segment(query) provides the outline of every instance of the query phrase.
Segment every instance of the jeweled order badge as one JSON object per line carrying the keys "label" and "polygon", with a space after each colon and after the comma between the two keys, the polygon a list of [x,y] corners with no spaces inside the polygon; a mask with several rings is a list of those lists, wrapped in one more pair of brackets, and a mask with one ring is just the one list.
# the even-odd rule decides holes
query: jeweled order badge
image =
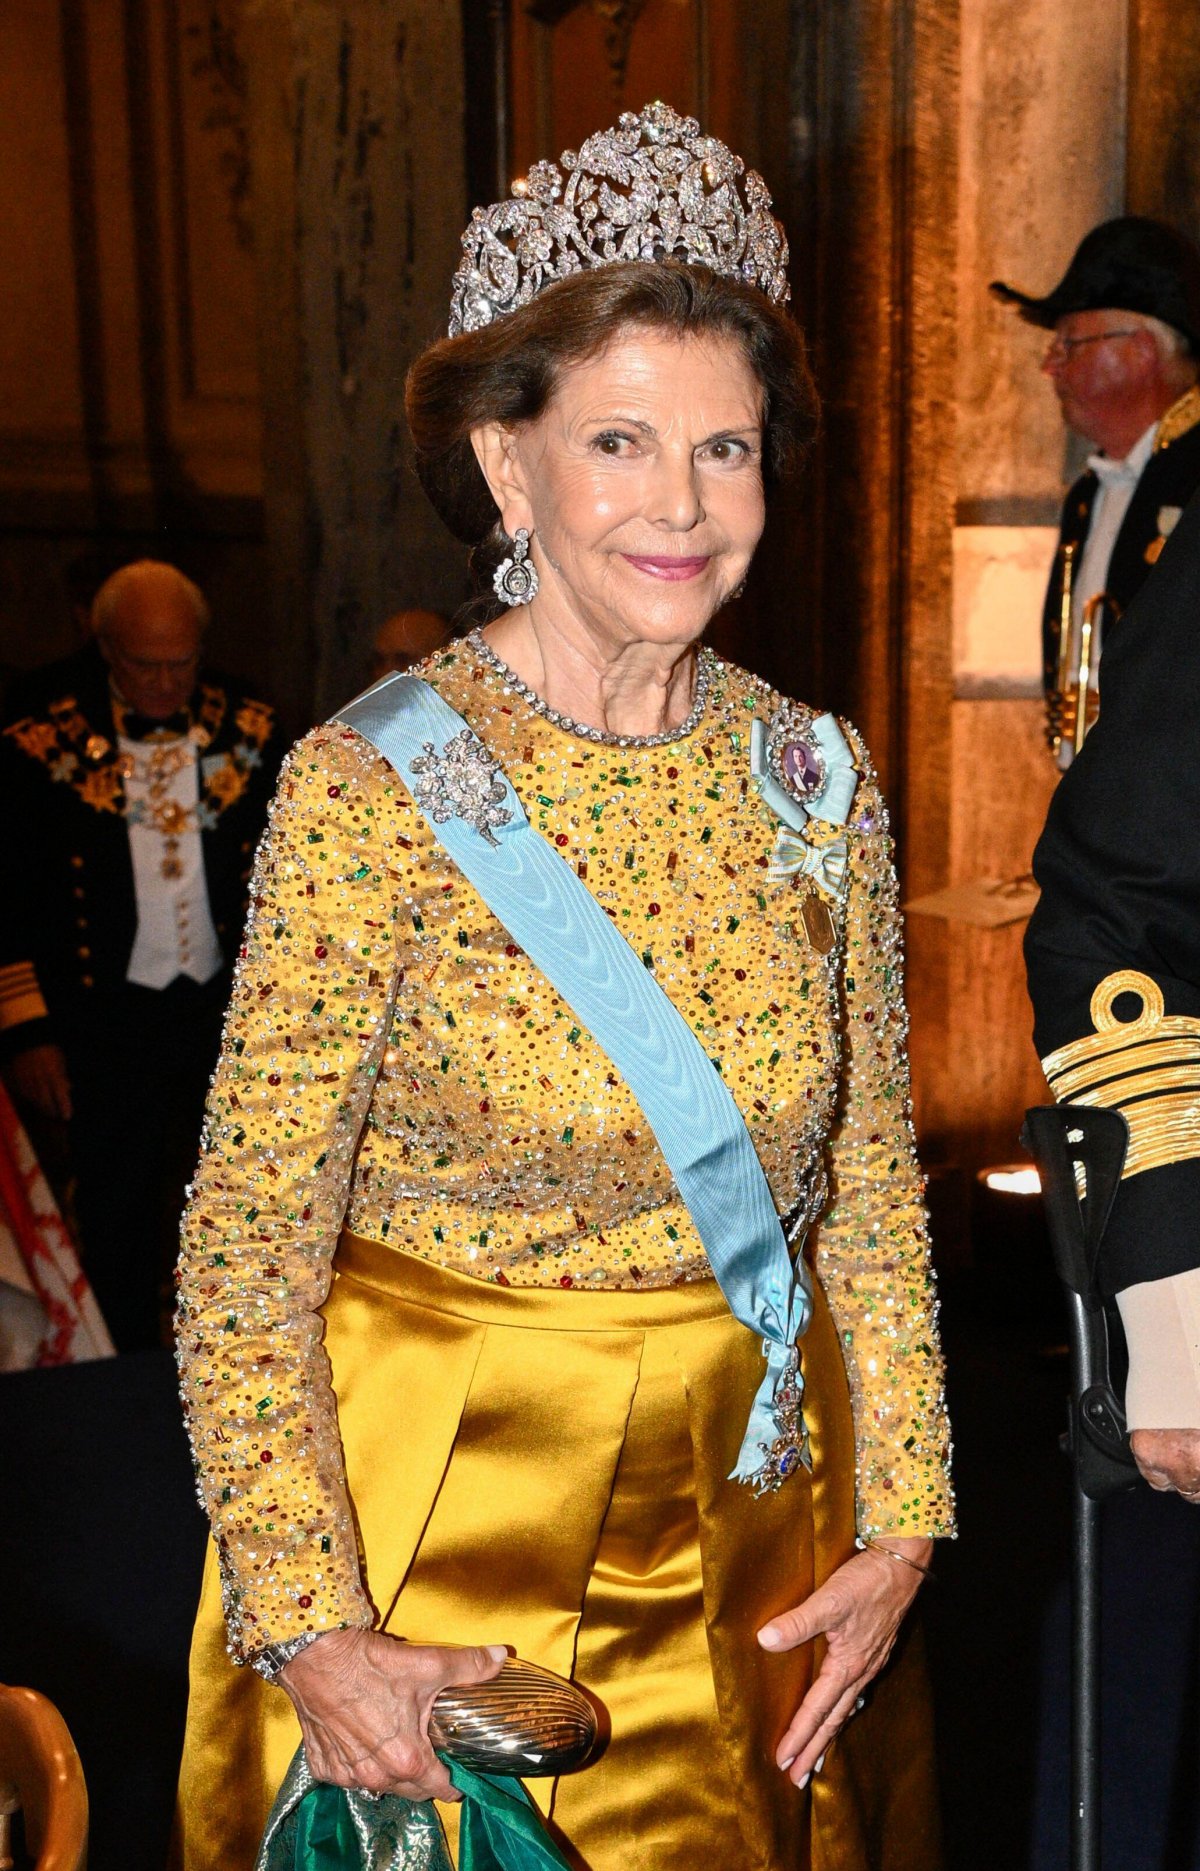
{"label": "jeweled order badge", "polygon": [[827,762],[812,732],[813,712],[800,704],[787,704],[777,712],[771,723],[767,739],[767,763],[772,776],[800,804],[806,806],[823,792],[827,776]]}

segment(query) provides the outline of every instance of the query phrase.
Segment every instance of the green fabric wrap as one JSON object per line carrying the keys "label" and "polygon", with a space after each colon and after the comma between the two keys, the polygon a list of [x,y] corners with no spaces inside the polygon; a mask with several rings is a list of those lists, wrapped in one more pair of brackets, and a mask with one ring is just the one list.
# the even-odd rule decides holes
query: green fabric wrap
{"label": "green fabric wrap", "polygon": [[567,1863],[546,1830],[520,1779],[482,1774],[447,1759],[452,1782],[463,1795],[460,1824],[459,1871],[560,1871],[568,1871]]}
{"label": "green fabric wrap", "polygon": [[[295,1756],[271,1812],[254,1871],[454,1871],[444,1834],[432,1802],[414,1802],[393,1794],[374,1796],[313,1781],[302,1748]],[[568,1871],[567,1863],[550,1837],[519,1779],[479,1774],[443,1756],[454,1785],[463,1795],[460,1811],[459,1871]]]}

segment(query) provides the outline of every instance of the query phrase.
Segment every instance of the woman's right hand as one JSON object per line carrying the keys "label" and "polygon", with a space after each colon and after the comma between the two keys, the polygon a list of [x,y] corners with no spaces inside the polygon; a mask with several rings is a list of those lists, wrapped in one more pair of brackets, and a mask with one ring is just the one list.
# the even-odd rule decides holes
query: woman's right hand
{"label": "woman's right hand", "polygon": [[436,1696],[447,1686],[487,1682],[497,1675],[508,1653],[500,1646],[456,1648],[412,1645],[379,1632],[356,1629],[328,1633],[296,1654],[277,1678],[297,1709],[309,1767],[315,1780],[374,1793],[394,1792],[414,1801],[459,1799],[447,1771],[436,1756],[428,1738],[429,1715]]}

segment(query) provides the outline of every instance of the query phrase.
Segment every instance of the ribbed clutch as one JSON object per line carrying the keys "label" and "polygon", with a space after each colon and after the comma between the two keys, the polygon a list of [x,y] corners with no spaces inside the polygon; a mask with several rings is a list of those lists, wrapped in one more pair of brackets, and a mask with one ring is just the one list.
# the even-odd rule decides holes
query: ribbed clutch
{"label": "ribbed clutch", "polygon": [[465,1765],[482,1772],[501,1772],[523,1778],[554,1776],[582,1765],[596,1743],[597,1725],[593,1707],[574,1685],[543,1668],[518,1659],[509,1659],[495,1678],[486,1683],[446,1688],[438,1694],[430,1714],[429,1735],[434,1746]]}

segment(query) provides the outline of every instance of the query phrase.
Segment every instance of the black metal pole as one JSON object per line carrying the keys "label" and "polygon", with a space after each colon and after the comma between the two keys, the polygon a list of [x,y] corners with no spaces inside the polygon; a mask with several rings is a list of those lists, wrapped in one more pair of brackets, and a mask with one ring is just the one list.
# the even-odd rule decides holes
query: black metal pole
{"label": "black metal pole", "polygon": [[1100,1797],[1099,1774],[1100,1738],[1100,1505],[1076,1489],[1074,1505],[1074,1562],[1072,1618],[1073,1662],[1071,1793],[1072,1809],[1070,1871],[1100,1871]]}
{"label": "black metal pole", "polygon": [[1084,1446],[1083,1401],[1094,1383],[1092,1322],[1083,1298],[1068,1289],[1071,1379],[1069,1436],[1072,1470],[1072,1639],[1070,1871],[1100,1871],[1101,1814],[1100,1809],[1100,1661],[1101,1653],[1100,1600],[1100,1502],[1086,1493],[1080,1465]]}
{"label": "black metal pole", "polygon": [[1069,1855],[1071,1871],[1101,1870],[1101,1504],[1104,1499],[1135,1484],[1137,1471],[1128,1447],[1123,1412],[1110,1382],[1108,1325],[1095,1280],[1096,1254],[1124,1162],[1128,1133],[1124,1117],[1106,1110],[1057,1107],[1028,1111],[1023,1137],[1041,1173],[1052,1250],[1068,1305],[1070,1372],[1068,1435],[1072,1497],[1071,1721]]}

